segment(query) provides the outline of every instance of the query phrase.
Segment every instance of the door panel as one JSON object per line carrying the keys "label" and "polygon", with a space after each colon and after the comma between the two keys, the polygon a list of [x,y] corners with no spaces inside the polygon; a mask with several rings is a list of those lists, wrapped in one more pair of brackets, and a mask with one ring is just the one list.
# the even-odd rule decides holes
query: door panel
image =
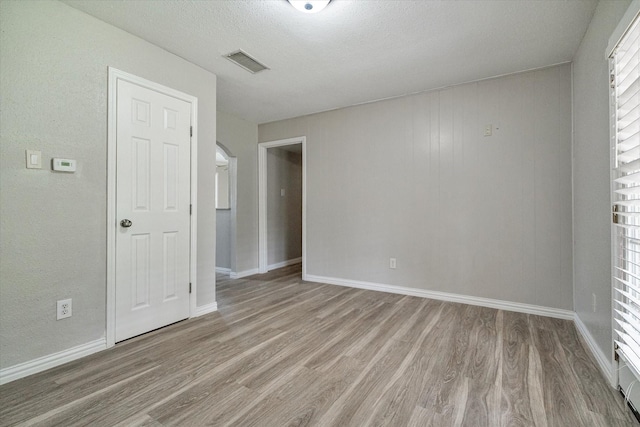
{"label": "door panel", "polygon": [[179,284],[178,277],[179,266],[178,245],[178,233],[172,232],[165,232],[163,235],[163,256],[164,275],[163,273],[164,282],[163,291],[164,289],[163,301],[167,301],[171,299],[177,298]]}
{"label": "door panel", "polygon": [[129,338],[189,317],[190,195],[190,145],[191,107],[189,103],[119,79],[117,89],[117,145],[116,187],[117,221],[131,220],[131,227],[118,226],[116,238],[116,342]]}

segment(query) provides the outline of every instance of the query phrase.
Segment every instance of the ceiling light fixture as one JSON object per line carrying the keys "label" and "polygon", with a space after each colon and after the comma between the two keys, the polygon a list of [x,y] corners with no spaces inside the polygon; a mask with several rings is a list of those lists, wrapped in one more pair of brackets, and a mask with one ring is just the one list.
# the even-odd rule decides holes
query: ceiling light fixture
{"label": "ceiling light fixture", "polygon": [[288,0],[291,5],[298,10],[305,13],[316,13],[322,10],[328,5],[331,0]]}

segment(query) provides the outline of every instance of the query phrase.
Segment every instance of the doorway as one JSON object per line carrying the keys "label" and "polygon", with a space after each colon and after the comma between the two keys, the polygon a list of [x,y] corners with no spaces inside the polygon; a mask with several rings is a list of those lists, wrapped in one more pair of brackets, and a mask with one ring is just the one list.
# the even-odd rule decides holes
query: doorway
{"label": "doorway", "polygon": [[190,317],[195,309],[196,226],[197,156],[196,124],[197,98],[113,68],[109,68],[108,154],[107,271],[107,347],[118,342]]}
{"label": "doorway", "polygon": [[[258,144],[259,181],[259,273],[265,273],[271,269],[302,262],[302,280],[306,277],[306,136],[268,142]],[[273,170],[279,165],[289,165],[287,171]],[[296,240],[300,251],[296,253],[295,248]],[[297,232],[302,235],[297,238]],[[296,178],[299,183],[296,187]]]}
{"label": "doorway", "polygon": [[221,143],[217,141],[216,152],[216,241],[216,261],[215,266],[217,279],[226,280],[236,271],[236,217],[237,195],[237,159],[227,147]]}

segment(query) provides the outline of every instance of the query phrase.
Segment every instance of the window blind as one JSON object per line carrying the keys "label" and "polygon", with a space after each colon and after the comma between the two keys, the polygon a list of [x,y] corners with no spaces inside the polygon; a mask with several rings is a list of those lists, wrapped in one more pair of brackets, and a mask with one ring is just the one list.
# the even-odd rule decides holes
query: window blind
{"label": "window blind", "polygon": [[613,212],[612,212],[614,244],[613,252],[614,320],[616,354],[623,358],[637,378],[640,378],[640,27],[637,16],[631,26],[620,40],[611,57],[612,115],[613,160],[612,189]]}

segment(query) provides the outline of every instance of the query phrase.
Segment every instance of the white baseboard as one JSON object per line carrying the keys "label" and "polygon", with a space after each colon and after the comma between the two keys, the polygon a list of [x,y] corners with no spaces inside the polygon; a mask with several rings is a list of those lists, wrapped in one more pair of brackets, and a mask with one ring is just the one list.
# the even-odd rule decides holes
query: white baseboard
{"label": "white baseboard", "polygon": [[247,270],[239,272],[231,272],[230,274],[230,278],[233,279],[237,279],[253,275],[259,273],[259,268],[254,268],[256,269]]}
{"label": "white baseboard", "polygon": [[232,273],[230,268],[219,267],[215,267],[215,271],[219,273],[228,274]]}
{"label": "white baseboard", "polygon": [[268,270],[271,270],[280,268],[292,265],[301,263],[302,261],[302,257],[297,257],[299,258],[292,259],[277,263],[269,265],[268,266]]}
{"label": "white baseboard", "polygon": [[309,281],[377,291],[421,297],[451,302],[455,302],[504,310],[557,318],[570,320],[574,320],[574,312],[570,310],[559,309],[528,304],[471,296],[428,290],[375,283],[311,275],[307,275],[305,280]]}
{"label": "white baseboard", "polygon": [[217,302],[212,303],[201,306],[197,306],[194,315],[191,317],[197,317],[213,312],[217,311],[218,307],[217,306]]}
{"label": "white baseboard", "polygon": [[97,340],[39,358],[0,370],[0,384],[4,384],[66,363],[106,349],[106,338],[102,338]]}
{"label": "white baseboard", "polygon": [[574,322],[578,331],[586,343],[589,349],[595,358],[601,371],[612,387],[617,387],[617,380],[615,368],[610,359],[602,351],[585,325],[580,318],[577,313],[575,313]]}

